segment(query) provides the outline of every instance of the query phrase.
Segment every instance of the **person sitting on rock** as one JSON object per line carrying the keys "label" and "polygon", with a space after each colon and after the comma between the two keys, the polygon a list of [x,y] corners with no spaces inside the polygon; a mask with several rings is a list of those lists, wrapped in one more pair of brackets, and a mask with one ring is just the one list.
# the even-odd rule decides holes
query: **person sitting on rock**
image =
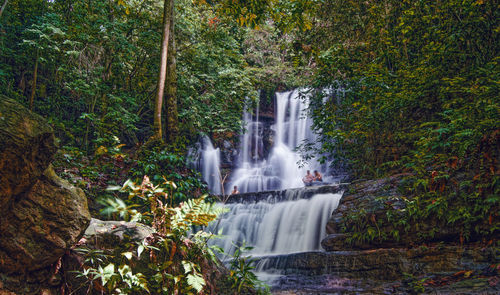
{"label": "person sitting on rock", "polygon": [[314,170],[314,181],[321,182],[323,181],[322,176],[317,170]]}
{"label": "person sitting on rock", "polygon": [[233,191],[232,190],[231,195],[238,194],[239,194],[238,188],[235,184]]}
{"label": "person sitting on rock", "polygon": [[306,186],[310,186],[314,180],[314,176],[310,173],[310,170],[307,170],[306,175],[302,178],[304,179],[302,179],[305,185]]}

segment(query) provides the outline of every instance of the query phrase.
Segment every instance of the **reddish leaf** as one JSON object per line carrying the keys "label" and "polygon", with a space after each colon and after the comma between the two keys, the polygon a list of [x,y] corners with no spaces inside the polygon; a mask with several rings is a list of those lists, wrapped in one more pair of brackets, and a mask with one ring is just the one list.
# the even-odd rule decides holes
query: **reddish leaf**
{"label": "reddish leaf", "polygon": [[177,246],[174,242],[172,245],[172,248],[170,256],[170,260],[172,261],[176,251],[177,247]]}

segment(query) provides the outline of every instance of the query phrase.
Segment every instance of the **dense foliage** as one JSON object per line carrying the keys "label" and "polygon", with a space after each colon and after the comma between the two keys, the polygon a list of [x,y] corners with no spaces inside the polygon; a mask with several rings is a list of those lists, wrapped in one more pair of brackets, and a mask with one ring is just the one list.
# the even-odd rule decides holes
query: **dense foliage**
{"label": "dense foliage", "polygon": [[[118,136],[122,142],[130,146],[146,140],[152,133],[153,102],[160,54],[162,1],[51,1],[41,0],[19,1],[13,0],[8,2],[0,22],[0,92],[19,99],[28,105],[32,104],[35,111],[48,117],[55,127],[63,144],[76,146],[92,152],[101,146],[108,147],[114,145],[114,136]],[[178,96],[178,102],[181,132],[184,139],[195,139],[198,132],[239,131],[240,114],[246,97],[256,97],[257,93],[244,67],[245,63],[240,47],[242,31],[238,25],[230,20],[222,21],[215,17],[211,7],[194,5],[190,0],[176,1],[176,25]],[[227,97],[231,97],[232,103],[226,104]]]}
{"label": "dense foliage", "polygon": [[[121,187],[109,187],[110,190],[120,192],[116,197],[108,200],[109,205],[105,212],[128,221],[139,221],[155,228],[155,233],[140,243],[129,243],[111,252],[84,248],[78,249],[85,257],[83,268],[78,276],[86,279],[85,284],[89,284],[88,291],[93,287],[111,294],[234,294],[259,294],[253,289],[261,284],[247,266],[247,258],[236,256],[232,263],[236,265],[246,265],[244,269],[234,267],[230,274],[224,273],[221,263],[215,255],[216,247],[212,248],[207,245],[208,239],[215,238],[214,234],[201,230],[225,210],[205,200],[205,196],[179,203],[173,192],[177,185],[170,181],[164,181],[159,185],[155,185],[146,175],[139,185],[129,180]],[[122,193],[126,193],[127,204],[123,199]],[[267,294],[264,289],[258,293]],[[67,290],[73,292],[77,290]]]}
{"label": "dense foliage", "polygon": [[[301,40],[315,44],[317,67],[311,84],[317,88],[328,89],[316,97],[313,110],[316,126],[321,132],[324,151],[347,163],[355,177],[372,178],[402,172],[410,173],[404,194],[416,197],[409,202],[402,219],[420,222],[428,218],[437,218],[445,226],[463,227],[461,240],[476,236],[492,236],[500,231],[499,165],[498,161],[500,137],[499,62],[498,24],[499,10],[493,1],[384,1],[375,3],[363,1],[330,1],[323,3],[318,12],[321,24]],[[329,99],[324,100],[324,92],[328,92]]]}
{"label": "dense foliage", "polygon": [[[421,224],[432,218],[435,229],[419,233],[423,238],[431,238],[440,227],[460,227],[459,241],[496,238],[500,229],[499,153],[500,149],[499,46],[498,5],[495,1],[473,0],[411,1],[267,0],[175,1],[176,86],[180,136],[166,148],[152,140],[154,103],[160,59],[163,0],[70,1],[66,0],[9,0],[0,13],[0,93],[15,98],[47,118],[54,127],[64,149],[57,156],[56,168],[59,173],[94,195],[106,195],[102,188],[123,182],[129,176],[138,181],[148,174],[154,183],[167,180],[168,194],[146,180],[140,187],[128,182],[132,197],[126,202],[115,199],[108,202],[124,217],[130,218],[131,212],[157,228],[162,235],[155,244],[166,252],[181,246],[186,255],[158,257],[175,266],[171,274],[165,269],[149,270],[163,278],[161,287],[133,273],[123,265],[88,269],[87,275],[114,290],[135,284],[130,292],[152,287],[185,292],[200,291],[204,286],[198,258],[208,257],[205,249],[183,239],[189,234],[185,225],[213,219],[199,215],[171,223],[186,206],[195,206],[198,213],[207,211],[198,198],[207,190],[196,173],[187,168],[183,156],[189,146],[202,132],[222,141],[241,129],[241,113],[246,103],[257,98],[259,88],[268,92],[307,85],[311,96],[311,111],[319,137],[321,149],[314,151],[348,170],[355,179],[383,177],[403,173],[404,182],[398,191],[406,206],[388,208],[385,220],[375,218],[371,211],[360,210],[345,220],[345,231],[354,231],[358,240],[398,239],[409,231],[418,232]],[[234,288],[251,287],[250,262],[236,259],[233,266],[241,271],[231,273]],[[384,223],[394,225],[389,232],[382,232]]]}

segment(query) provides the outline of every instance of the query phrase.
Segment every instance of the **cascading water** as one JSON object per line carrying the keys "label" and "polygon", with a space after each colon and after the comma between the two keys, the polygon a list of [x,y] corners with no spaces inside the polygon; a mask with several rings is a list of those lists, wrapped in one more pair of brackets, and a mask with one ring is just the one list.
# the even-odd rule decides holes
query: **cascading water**
{"label": "cascading water", "polygon": [[204,180],[208,185],[210,192],[217,195],[221,193],[221,186],[220,163],[220,152],[219,148],[215,148],[210,140],[207,136],[203,136],[203,148],[201,152],[201,167],[202,175]]}
{"label": "cascading water", "polygon": [[[221,247],[227,255],[233,254],[238,246],[244,245],[254,247],[250,252],[243,253],[258,259],[255,272],[258,277],[275,288],[279,288],[284,275],[288,274],[286,268],[282,268],[291,256],[306,255],[312,251],[321,251],[320,242],[326,235],[326,225],[333,211],[337,207],[342,194],[336,186],[319,186],[264,193],[246,193],[236,200],[225,204],[229,211],[221,216],[218,222],[211,225],[210,231],[222,233],[223,238],[212,240],[211,243]],[[226,256],[223,260],[230,260],[232,256]]]}
{"label": "cascading water", "polygon": [[254,121],[249,113],[245,113],[244,118],[247,128],[241,137],[240,154],[237,168],[232,175],[229,187],[238,186],[239,192],[252,192],[283,189],[303,186],[302,179],[307,170],[322,170],[318,162],[312,161],[306,165],[301,167],[297,164],[302,160],[299,154],[294,150],[305,142],[315,142],[315,134],[311,131],[312,120],[304,114],[308,104],[307,97],[303,100],[299,97],[300,92],[297,90],[276,94],[276,121],[272,128],[275,132],[273,148],[267,160],[263,157],[262,148],[262,125],[259,121],[258,109]]}
{"label": "cascading water", "polygon": [[[271,128],[274,132],[273,145],[268,156],[264,155],[264,124],[259,121],[259,112],[257,108],[254,116],[246,111],[243,118],[246,128],[240,138],[240,146],[236,166],[226,191],[230,191],[234,186],[238,186],[240,193],[245,193],[239,198],[231,197],[225,206],[230,210],[209,227],[212,232],[222,231],[223,238],[210,241],[224,249],[225,254],[234,254],[235,245],[245,245],[253,247],[249,255],[261,258],[258,267],[259,277],[270,282],[269,278],[282,275],[278,266],[269,262],[268,257],[279,257],[279,261],[286,260],[288,254],[321,250],[320,243],[325,236],[326,224],[333,211],[337,206],[342,194],[337,187],[330,186],[304,187],[302,179],[307,170],[326,171],[317,161],[310,161],[303,166],[298,166],[302,156],[295,150],[302,144],[316,142],[315,133],[311,130],[312,120],[306,116],[308,98],[301,98],[299,90],[276,94],[275,121]],[[219,150],[213,147],[209,139],[205,137],[202,152],[202,173],[212,193],[220,194]]]}
{"label": "cascading water", "polygon": [[[222,216],[218,225],[225,237],[215,242],[229,254],[234,252],[233,243],[238,244],[245,243],[254,248],[249,254],[256,256],[277,255],[309,251],[320,250],[320,242],[325,236],[326,223],[332,212],[336,208],[341,197],[341,193],[322,193],[312,194],[309,188],[287,190],[283,199],[271,195],[261,200],[250,202],[229,203],[225,205],[230,211]],[[303,194],[309,190],[311,197],[307,199]]]}

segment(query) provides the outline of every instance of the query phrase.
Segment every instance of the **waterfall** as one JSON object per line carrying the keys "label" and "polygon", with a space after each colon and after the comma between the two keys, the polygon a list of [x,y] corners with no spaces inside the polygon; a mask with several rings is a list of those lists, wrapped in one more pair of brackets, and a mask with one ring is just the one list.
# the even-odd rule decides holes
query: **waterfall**
{"label": "waterfall", "polygon": [[259,121],[258,108],[254,118],[246,111],[243,119],[248,129],[240,137],[239,161],[231,179],[228,189],[236,185],[241,193],[284,189],[303,186],[302,179],[307,170],[322,170],[318,162],[313,161],[300,168],[298,164],[301,160],[300,154],[294,150],[302,144],[315,141],[315,135],[311,129],[312,121],[305,113],[308,103],[308,98],[301,100],[299,90],[295,90],[276,94],[276,100],[275,123],[272,127],[275,133],[273,146],[268,157],[263,158],[262,125]]}
{"label": "waterfall", "polygon": [[214,194],[221,194],[221,185],[220,162],[220,152],[219,148],[215,148],[210,140],[207,136],[203,136],[203,148],[201,152],[201,167],[202,175],[204,180],[208,185],[210,192]]}
{"label": "waterfall", "polygon": [[314,194],[308,199],[304,197],[304,193],[307,189],[287,190],[289,197],[281,201],[273,196],[254,202],[248,202],[230,203],[225,205],[230,211],[220,217],[219,227],[222,231],[223,239],[215,240],[216,244],[224,249],[226,253],[234,253],[233,243],[240,244],[244,242],[249,246],[254,247],[249,254],[257,256],[288,254],[298,252],[320,250],[320,242],[326,235],[325,228],[332,211],[336,208],[341,197],[341,193],[322,193]]}
{"label": "waterfall", "polygon": [[[327,170],[316,159],[299,166],[303,158],[296,150],[303,144],[316,143],[316,135],[312,130],[312,119],[307,116],[308,97],[300,97],[300,91],[296,90],[276,94],[274,123],[271,127],[273,136],[269,154],[265,156],[264,147],[265,124],[259,120],[259,108],[255,109],[253,114],[246,110],[243,115],[245,129],[240,136],[240,144],[233,173],[225,191],[230,191],[237,185],[240,195],[231,196],[225,206],[229,210],[209,226],[209,231],[222,234],[223,238],[210,240],[210,243],[221,247],[226,255],[232,255],[238,246],[244,245],[252,247],[251,251],[243,254],[259,258],[256,268],[259,277],[269,282],[283,274],[280,266],[270,262],[268,258],[273,257],[280,261],[284,261],[293,253],[305,254],[321,250],[320,242],[326,235],[326,224],[338,204],[341,197],[340,186],[320,186],[304,187],[302,180],[307,170],[317,170],[327,174]],[[219,151],[206,142],[203,152],[203,175],[213,193],[219,193],[220,180],[208,177],[214,174],[218,175],[218,171],[205,169],[216,169]],[[332,178],[325,175],[323,179],[330,183]],[[232,259],[228,256],[222,259]]]}

